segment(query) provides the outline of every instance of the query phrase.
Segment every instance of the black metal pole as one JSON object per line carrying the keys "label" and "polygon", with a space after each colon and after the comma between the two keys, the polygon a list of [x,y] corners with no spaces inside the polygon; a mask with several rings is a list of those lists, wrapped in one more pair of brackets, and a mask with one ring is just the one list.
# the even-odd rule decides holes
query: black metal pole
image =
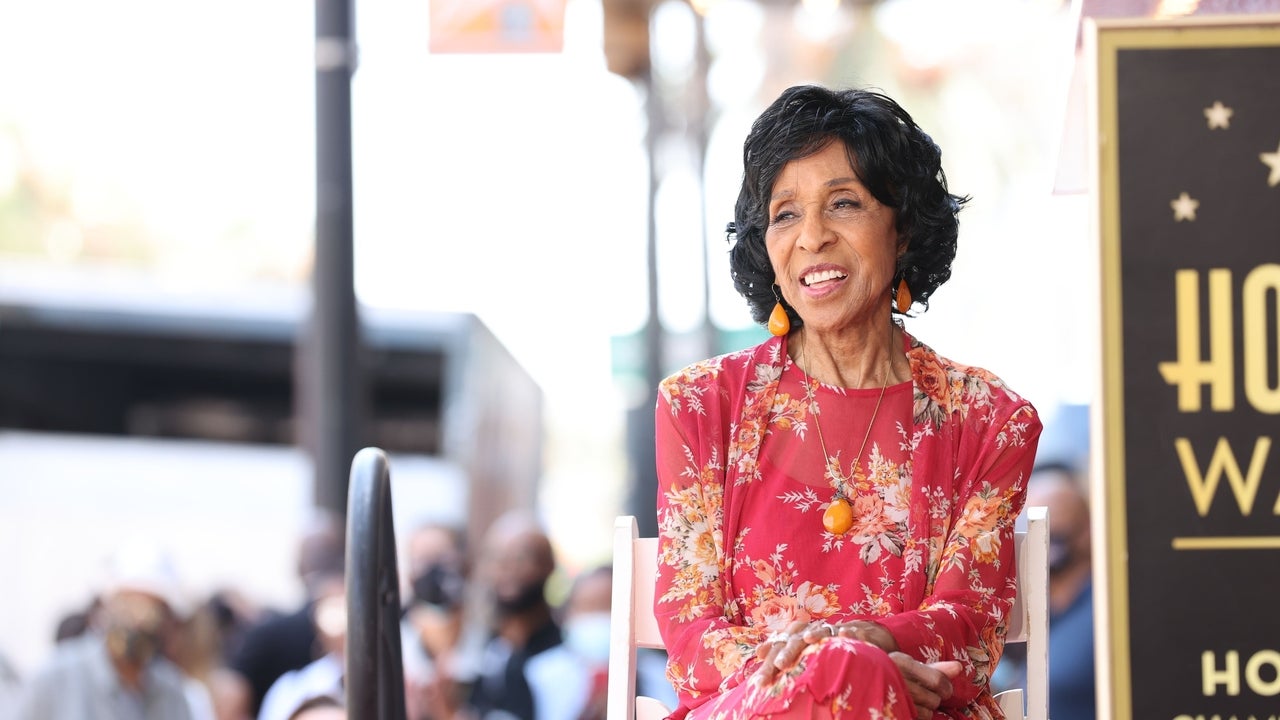
{"label": "black metal pole", "polygon": [[712,239],[707,236],[708,216],[706,185],[706,172],[707,150],[711,125],[711,103],[707,85],[710,66],[710,55],[706,40],[705,18],[695,11],[695,67],[689,86],[691,106],[689,132],[693,142],[698,181],[699,221],[699,235],[703,249],[703,279],[702,298],[704,314],[701,332],[702,348],[700,353],[704,358],[715,355],[720,351],[718,329],[711,317],[711,252],[726,252],[722,239]]}
{"label": "black metal pole", "polygon": [[312,289],[313,297],[303,367],[311,369],[304,385],[306,413],[302,417],[315,468],[315,504],[345,515],[351,461],[361,445],[363,402],[360,356],[361,345],[353,273],[353,254],[351,77],[355,69],[352,0],[315,0],[316,100],[316,233]]}
{"label": "black metal pole", "polygon": [[648,315],[644,330],[644,375],[648,397],[631,411],[634,442],[632,456],[634,476],[628,505],[630,514],[635,515],[641,534],[652,536],[657,532],[656,508],[657,488],[654,418],[654,408],[658,386],[664,375],[665,334],[660,315],[655,201],[660,180],[658,162],[659,141],[665,129],[665,112],[658,86],[649,70],[643,78],[647,124],[645,144],[648,161],[648,195],[646,261],[647,269]]}
{"label": "black metal pole", "polygon": [[655,392],[663,376],[665,334],[661,323],[659,298],[660,284],[658,275],[656,201],[660,181],[658,164],[658,147],[661,136],[665,129],[665,115],[659,88],[650,75],[646,81],[647,129],[645,139],[646,153],[648,157],[648,189],[646,250],[647,318],[645,328],[645,377],[647,386]]}

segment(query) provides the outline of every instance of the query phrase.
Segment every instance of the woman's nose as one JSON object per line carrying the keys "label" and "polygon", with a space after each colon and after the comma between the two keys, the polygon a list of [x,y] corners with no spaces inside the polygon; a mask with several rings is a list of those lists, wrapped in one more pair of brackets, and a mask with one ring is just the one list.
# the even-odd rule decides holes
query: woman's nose
{"label": "woman's nose", "polygon": [[810,252],[817,252],[835,240],[835,235],[821,212],[810,211],[805,213],[802,218],[798,242],[799,247]]}

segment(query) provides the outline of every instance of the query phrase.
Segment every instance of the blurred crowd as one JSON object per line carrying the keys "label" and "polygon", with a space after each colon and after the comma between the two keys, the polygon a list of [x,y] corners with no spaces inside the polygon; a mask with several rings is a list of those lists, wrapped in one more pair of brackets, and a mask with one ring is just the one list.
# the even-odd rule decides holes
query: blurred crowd
{"label": "blurred crowd", "polygon": [[[181,572],[161,548],[144,545],[117,548],[105,583],[51,628],[48,658],[30,673],[20,674],[6,663],[0,647],[0,720],[330,720],[347,717],[345,690],[346,656],[345,528],[335,517],[319,513],[299,537],[297,572],[304,600],[295,608],[265,608],[234,589],[221,589],[193,603],[183,591]],[[408,720],[604,720],[612,574],[608,564],[584,569],[569,577],[559,565],[549,536],[533,516],[515,511],[496,520],[475,552],[465,545],[462,528],[429,523],[409,530],[399,551],[402,571],[401,638],[406,708]],[[641,658],[640,691],[674,703],[674,694],[664,677],[665,657]],[[550,599],[552,578],[569,581],[560,601]]]}
{"label": "blurred crowd", "polygon": [[[84,606],[66,614],[50,629],[48,658],[31,672],[19,673],[0,652],[0,720],[334,720],[346,717],[346,609],[345,526],[333,515],[317,513],[298,538],[296,571],[302,599],[295,608],[264,607],[233,588],[220,589],[194,602],[184,590],[181,570],[161,548],[139,544],[115,548],[105,584],[88,591]],[[398,550],[401,567],[401,645],[408,720],[605,720],[613,571],[607,563],[570,573],[559,563],[548,534],[532,515],[514,512],[496,519],[477,548],[466,547],[464,528],[432,523],[408,529]],[[1048,460],[1037,465],[1029,481],[1028,504],[1050,507],[1050,700],[1053,718],[1094,718],[1091,552],[1087,490],[1079,464]],[[675,707],[675,694],[665,677],[665,654],[640,650],[637,691]],[[991,681],[1000,690],[1024,685],[1021,646],[1011,647]]]}

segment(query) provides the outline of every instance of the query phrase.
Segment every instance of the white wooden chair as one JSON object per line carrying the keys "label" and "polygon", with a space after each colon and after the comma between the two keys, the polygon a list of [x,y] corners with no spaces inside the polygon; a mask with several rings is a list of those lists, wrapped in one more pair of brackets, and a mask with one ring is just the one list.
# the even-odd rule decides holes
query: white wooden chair
{"label": "white wooden chair", "polygon": [[[615,523],[613,554],[613,586],[611,620],[611,647],[608,671],[607,716],[609,720],[662,720],[670,710],[656,699],[636,695],[637,648],[664,648],[653,611],[656,579],[657,538],[639,538],[635,516],[619,516]],[[1030,507],[1026,509],[1027,528],[1015,534],[1018,592],[1011,614],[1006,643],[1026,643],[1027,668],[1025,689],[1008,690],[999,694],[997,700],[1006,717],[1011,719],[1048,720],[1048,515],[1046,507]]]}

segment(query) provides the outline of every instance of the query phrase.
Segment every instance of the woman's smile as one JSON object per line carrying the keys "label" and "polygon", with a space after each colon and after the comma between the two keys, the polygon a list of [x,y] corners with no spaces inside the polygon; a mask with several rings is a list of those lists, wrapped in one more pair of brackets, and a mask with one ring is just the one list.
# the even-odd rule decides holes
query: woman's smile
{"label": "woman's smile", "polygon": [[819,297],[835,290],[837,286],[850,275],[847,271],[836,266],[825,264],[807,269],[800,274],[800,282],[808,294],[814,297]]}
{"label": "woman's smile", "polygon": [[811,270],[800,275],[800,281],[806,287],[816,287],[820,284],[835,281],[841,281],[850,275],[843,270],[839,270],[835,268],[824,268]]}

